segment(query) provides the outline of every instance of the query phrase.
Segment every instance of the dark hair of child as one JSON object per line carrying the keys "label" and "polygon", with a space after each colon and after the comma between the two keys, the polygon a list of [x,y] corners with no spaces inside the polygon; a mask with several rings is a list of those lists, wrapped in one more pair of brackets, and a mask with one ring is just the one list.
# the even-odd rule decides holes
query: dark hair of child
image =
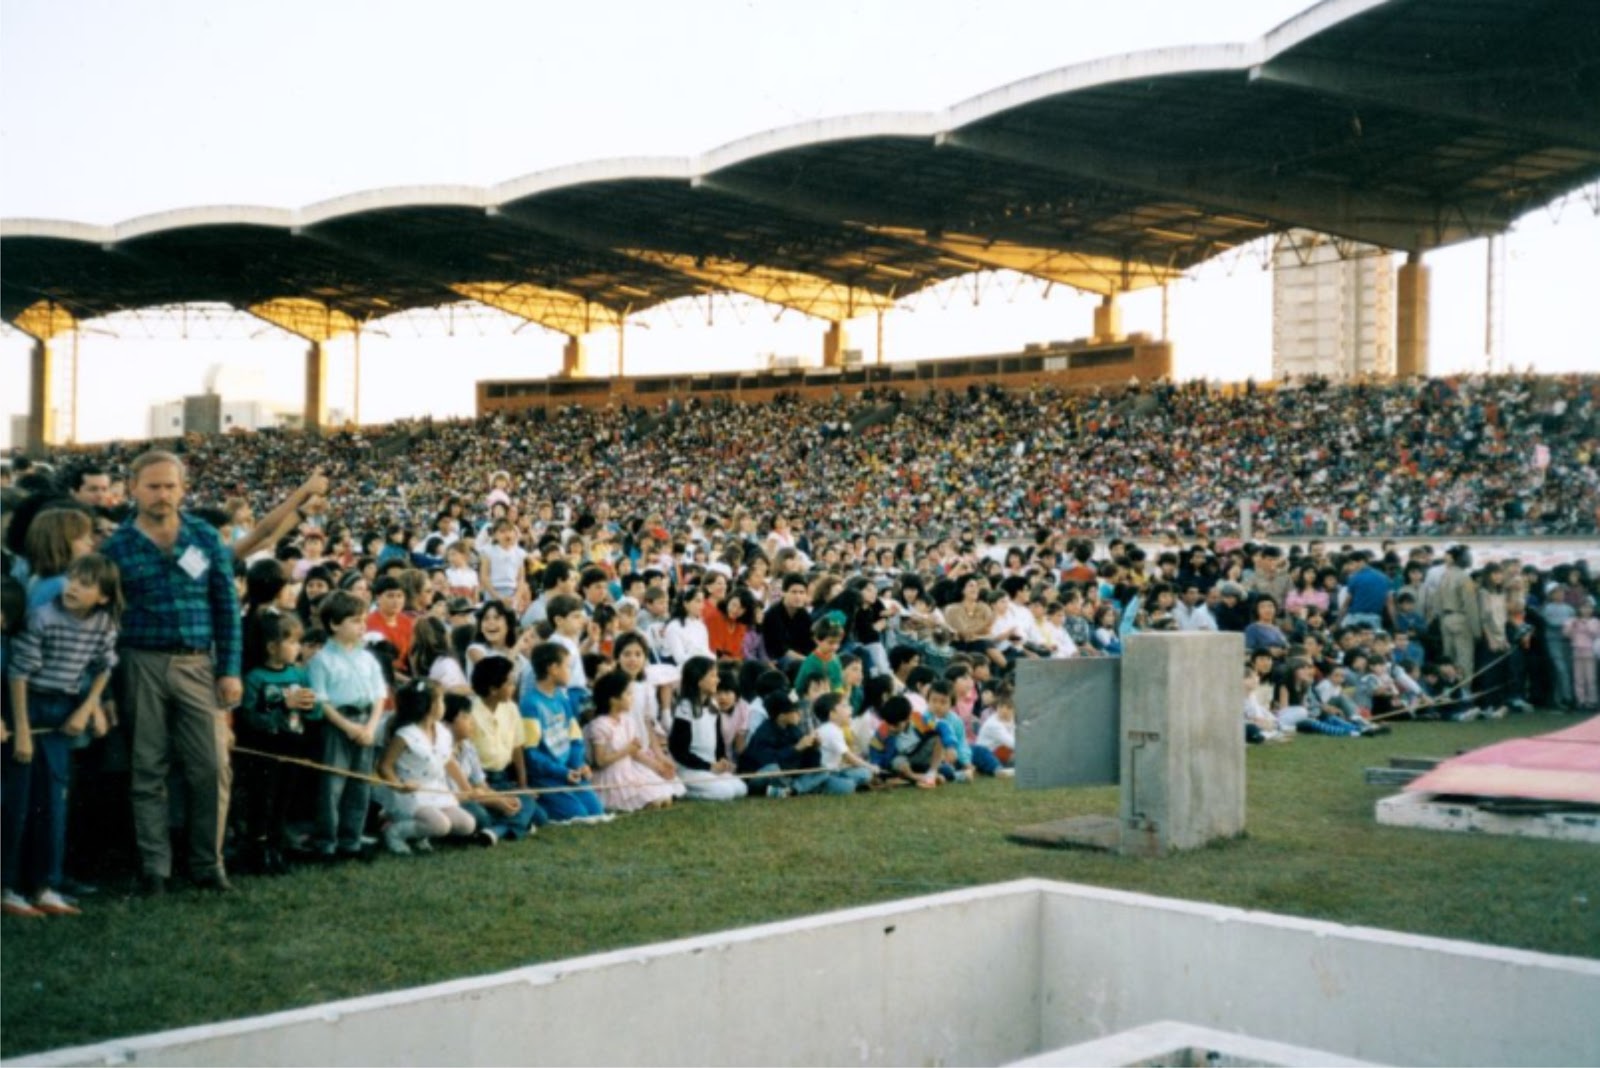
{"label": "dark hair of child", "polygon": [[583,603],[578,597],[568,594],[560,594],[548,599],[546,607],[546,617],[553,623],[574,613],[583,611]]}
{"label": "dark hair of child", "polygon": [[879,713],[879,718],[885,723],[891,726],[897,727],[905,723],[911,717],[912,707],[908,699],[903,696],[896,696],[885,702]]}
{"label": "dark hair of child", "polygon": [[716,662],[709,657],[697,656],[689,659],[682,668],[679,691],[683,698],[689,701],[693,707],[699,708],[705,703],[700,693],[700,686],[706,676],[716,670]]}
{"label": "dark hair of child", "polygon": [[474,666],[471,675],[471,685],[474,693],[485,700],[492,693],[504,686],[515,670],[515,665],[508,657],[498,656],[483,656]]}
{"label": "dark hair of child", "polygon": [[612,670],[601,675],[594,681],[593,698],[596,716],[609,714],[614,703],[626,693],[633,680],[623,670]]}
{"label": "dark hair of child", "polygon": [[119,620],[124,607],[119,567],[108,558],[98,553],[90,553],[71,562],[66,571],[67,578],[97,589],[106,601],[100,610],[108,613],[113,622]]}
{"label": "dark hair of child", "polygon": [[443,723],[449,724],[453,722],[463,714],[470,713],[472,702],[469,696],[456,692],[445,692],[444,697]]}
{"label": "dark hair of child", "polygon": [[818,721],[826,721],[831,715],[834,709],[841,704],[842,698],[840,694],[831,692],[817,697],[812,705],[812,714]]}
{"label": "dark hair of child", "polygon": [[756,691],[756,696],[764,699],[768,695],[780,692],[787,693],[791,687],[791,678],[783,672],[769,667],[760,674],[755,683]]}
{"label": "dark hair of child", "polygon": [[328,595],[323,601],[319,609],[319,615],[324,626],[330,631],[349,618],[363,616],[365,611],[363,603],[358,597],[344,590],[338,590]]}
{"label": "dark hair of child", "polygon": [[419,679],[405,684],[397,689],[394,696],[394,715],[390,729],[391,734],[406,726],[422,722],[427,716],[441,691],[435,682],[425,679]]}
{"label": "dark hair of child", "polygon": [[939,678],[938,673],[932,668],[926,665],[920,665],[908,674],[906,681],[907,688],[913,692],[919,692],[923,687]]}
{"label": "dark hair of child", "polygon": [[565,646],[554,642],[544,642],[534,647],[530,657],[535,679],[541,681],[548,677],[552,669],[558,666],[566,660],[569,654]]}
{"label": "dark hair of child", "polygon": [[386,640],[379,640],[366,642],[366,649],[378,662],[387,686],[393,691],[396,683],[397,662],[399,658],[399,650],[393,643]]}

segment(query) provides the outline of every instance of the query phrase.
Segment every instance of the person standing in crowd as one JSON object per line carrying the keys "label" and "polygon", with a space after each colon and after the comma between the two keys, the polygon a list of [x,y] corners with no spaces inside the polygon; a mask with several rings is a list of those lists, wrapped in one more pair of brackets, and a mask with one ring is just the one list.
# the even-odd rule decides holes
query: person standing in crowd
{"label": "person standing in crowd", "polygon": [[1454,666],[1459,678],[1467,680],[1466,687],[1471,692],[1476,662],[1475,643],[1482,630],[1480,606],[1477,587],[1468,569],[1471,565],[1471,552],[1465,545],[1456,545],[1447,550],[1447,564],[1432,603],[1436,605],[1444,658]]}
{"label": "person standing in crowd", "polygon": [[129,488],[136,512],[108,538],[101,550],[120,570],[127,602],[120,637],[123,703],[132,721],[132,795],[136,836],[146,893],[161,894],[173,871],[167,781],[173,754],[181,760],[188,787],[189,875],[200,888],[229,891],[222,849],[232,779],[225,712],[241,703],[241,621],[231,555],[212,526],[181,511],[186,477],[181,459],[168,451],[149,451],[132,461]]}

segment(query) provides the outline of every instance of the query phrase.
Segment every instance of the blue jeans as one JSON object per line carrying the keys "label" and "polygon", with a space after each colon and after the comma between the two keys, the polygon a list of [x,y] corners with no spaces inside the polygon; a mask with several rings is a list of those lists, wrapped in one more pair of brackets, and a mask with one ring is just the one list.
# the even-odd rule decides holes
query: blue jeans
{"label": "blue jeans", "polygon": [[784,769],[775,763],[760,768],[758,774],[775,776],[769,780],[751,780],[752,786],[759,783],[769,788],[776,786],[785,786],[797,795],[816,793],[835,795],[853,794],[856,789],[856,781],[842,773],[832,773],[820,770],[809,774],[778,776]]}
{"label": "blue jeans", "polygon": [[[537,807],[542,808],[550,823],[564,823],[577,818],[602,815],[604,808],[599,798],[591,789],[578,789],[565,792],[537,795]],[[576,785],[568,782],[565,776],[547,776],[529,767],[528,772],[528,784],[530,788],[567,788]],[[533,800],[525,797],[524,801]]]}
{"label": "blue jeans", "polygon": [[993,776],[1003,765],[999,759],[992,750],[985,746],[973,744],[972,749],[972,763],[977,772],[982,775]]}
{"label": "blue jeans", "polygon": [[[519,796],[521,807],[516,814],[506,815],[490,810],[487,823],[480,820],[480,826],[486,826],[500,838],[511,840],[528,836],[532,829],[547,822],[549,818],[533,796]],[[517,790],[519,786],[513,774],[503,770],[498,772],[486,772],[487,786],[496,791]]]}
{"label": "blue jeans", "polygon": [[[369,783],[323,772],[318,785],[315,845],[322,853],[331,854],[337,849],[351,854],[360,850],[372,790]],[[377,754],[375,746],[356,746],[346,735],[331,724],[323,723],[322,763],[366,775],[373,774]]]}
{"label": "blue jeans", "polygon": [[28,696],[28,722],[35,731],[51,731],[34,737],[34,754],[31,763],[16,762],[12,743],[5,747],[0,793],[0,880],[6,889],[37,892],[60,887],[63,876],[71,751],[74,740],[58,731],[80,704],[78,696],[30,690]]}

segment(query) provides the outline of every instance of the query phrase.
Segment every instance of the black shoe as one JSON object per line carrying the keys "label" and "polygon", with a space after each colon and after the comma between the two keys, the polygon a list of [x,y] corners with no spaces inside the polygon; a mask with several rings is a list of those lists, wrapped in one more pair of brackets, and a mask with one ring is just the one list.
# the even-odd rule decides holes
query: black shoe
{"label": "black shoe", "polygon": [[167,877],[148,873],[141,876],[139,891],[142,896],[149,897],[159,897],[165,894],[167,887]]}
{"label": "black shoe", "polygon": [[198,890],[223,894],[233,892],[233,886],[221,871],[194,878],[193,883]]}

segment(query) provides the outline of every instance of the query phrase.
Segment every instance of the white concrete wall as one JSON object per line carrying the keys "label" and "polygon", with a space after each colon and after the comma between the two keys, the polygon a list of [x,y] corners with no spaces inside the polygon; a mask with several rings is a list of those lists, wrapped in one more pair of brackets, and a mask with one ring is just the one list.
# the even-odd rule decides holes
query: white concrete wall
{"label": "white concrete wall", "polygon": [[1039,880],[1024,880],[568,961],[267,1016],[64,1050],[13,1062],[54,1065],[547,1064],[1003,1064],[1167,1020],[1390,1064],[1600,1064],[1600,962],[1443,941]]}
{"label": "white concrete wall", "polygon": [[1030,884],[1004,884],[579,959],[239,1021],[60,1051],[25,1063],[60,1065],[146,1063],[173,1065],[270,1064],[630,1065],[995,1064],[1009,1062],[1038,1049],[1039,897]]}
{"label": "white concrete wall", "polygon": [[1600,1065],[1600,962],[1484,946],[1064,884],[1045,884],[1040,939],[1047,947],[1042,978],[1042,1050],[1067,1046],[1155,1021],[1176,1020],[1388,1064]]}

